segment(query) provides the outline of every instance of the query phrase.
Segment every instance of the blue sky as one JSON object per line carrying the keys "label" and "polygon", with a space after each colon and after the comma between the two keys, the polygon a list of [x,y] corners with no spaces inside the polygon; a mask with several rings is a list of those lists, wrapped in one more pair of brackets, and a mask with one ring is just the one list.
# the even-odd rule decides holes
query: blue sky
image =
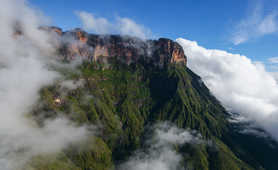
{"label": "blue sky", "polygon": [[[212,0],[151,0],[91,0],[29,0],[31,4],[42,11],[45,15],[50,17],[54,25],[67,29],[83,26],[75,11],[85,11],[92,14],[97,17],[103,17],[109,20],[113,20],[117,17],[126,17],[151,30],[152,34],[156,37],[165,37],[175,39],[180,37],[192,40],[197,41],[199,45],[212,49],[220,49],[235,53],[243,54],[251,58],[255,61],[260,61],[264,62],[269,66],[271,65],[267,59],[273,57],[278,57],[278,49],[275,44],[278,44],[278,29],[276,24],[277,20],[278,4],[278,0]],[[244,39],[235,41],[239,37]],[[274,67],[268,67],[270,71]]]}

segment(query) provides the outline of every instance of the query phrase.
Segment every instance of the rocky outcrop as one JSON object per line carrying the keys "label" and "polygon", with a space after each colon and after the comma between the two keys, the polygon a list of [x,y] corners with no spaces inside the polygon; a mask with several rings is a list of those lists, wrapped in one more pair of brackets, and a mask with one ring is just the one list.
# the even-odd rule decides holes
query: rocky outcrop
{"label": "rocky outcrop", "polygon": [[63,32],[61,28],[53,26],[48,27],[50,26],[42,26],[40,27],[39,28],[39,29],[50,32],[56,33],[61,36],[62,36]]}
{"label": "rocky outcrop", "polygon": [[164,38],[160,38],[158,41],[154,41],[155,43],[155,47],[159,48],[154,52],[159,54],[156,55],[160,57],[160,60],[166,60],[167,63],[180,63],[186,65],[187,59],[186,61],[186,57],[182,48],[179,44],[169,39]]}
{"label": "rocky outcrop", "polygon": [[156,40],[150,40],[144,41],[135,37],[115,35],[100,35],[90,34],[78,28],[70,31],[64,32],[59,28],[55,27],[48,27],[43,29],[52,32],[56,32],[61,38],[61,46],[60,48],[64,57],[68,59],[72,59],[78,56],[94,61],[105,63],[110,62],[108,61],[115,58],[118,60],[127,64],[135,63],[142,59],[147,62],[151,63],[158,66],[162,66],[166,65],[170,63],[186,65],[187,61],[186,57],[182,48],[179,44],[169,39],[163,38]]}

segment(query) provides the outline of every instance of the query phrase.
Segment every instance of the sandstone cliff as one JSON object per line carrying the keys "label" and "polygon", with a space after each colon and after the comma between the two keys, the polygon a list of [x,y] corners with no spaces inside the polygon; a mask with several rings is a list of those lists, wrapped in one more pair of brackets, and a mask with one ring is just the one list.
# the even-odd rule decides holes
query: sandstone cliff
{"label": "sandstone cliff", "polygon": [[44,27],[41,29],[48,31],[57,33],[57,36],[60,36],[61,42],[60,50],[66,59],[72,59],[79,56],[83,58],[87,59],[91,61],[96,61],[106,63],[111,59],[116,58],[120,61],[129,64],[136,62],[143,59],[144,61],[152,64],[161,67],[170,63],[181,64],[186,65],[187,59],[181,46],[177,43],[169,39],[163,38],[156,40],[150,40],[144,41],[140,39],[135,37],[115,35],[100,35],[90,34],[78,28],[70,31],[63,32],[62,29],[55,27]]}

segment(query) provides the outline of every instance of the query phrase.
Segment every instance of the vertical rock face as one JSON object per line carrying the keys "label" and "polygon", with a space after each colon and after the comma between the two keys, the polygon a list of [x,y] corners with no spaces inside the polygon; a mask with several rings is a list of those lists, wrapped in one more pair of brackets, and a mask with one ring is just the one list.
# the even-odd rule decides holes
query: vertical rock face
{"label": "vertical rock face", "polygon": [[55,27],[47,27],[42,29],[45,30],[55,32],[60,36],[63,41],[61,47],[64,55],[66,59],[71,59],[77,56],[89,59],[92,61],[97,61],[107,63],[110,59],[115,58],[120,61],[127,64],[135,63],[142,59],[153,64],[161,67],[170,63],[186,65],[187,61],[186,57],[182,48],[179,44],[169,39],[163,38],[158,39],[160,40],[152,40],[144,41],[140,39],[134,37],[114,35],[101,35],[89,34],[84,31],[80,29],[75,29],[70,31],[64,32],[59,28]]}
{"label": "vertical rock face", "polygon": [[170,63],[179,63],[187,65],[186,64],[186,58],[184,54],[184,52],[181,46],[177,43],[169,39],[163,38],[161,38],[157,41],[153,41],[157,44],[154,45],[158,48],[156,52],[157,52],[159,57],[160,57],[160,60],[168,60],[165,62]]}
{"label": "vertical rock face", "polygon": [[79,28],[77,28],[71,31],[66,32],[65,35],[69,34],[73,36],[76,40],[78,40],[82,43],[86,44],[88,40],[88,34],[86,32]]}
{"label": "vertical rock face", "polygon": [[50,32],[56,33],[61,36],[62,36],[63,32],[61,28],[53,26],[49,27],[47,26],[43,26],[39,28],[39,29]]}

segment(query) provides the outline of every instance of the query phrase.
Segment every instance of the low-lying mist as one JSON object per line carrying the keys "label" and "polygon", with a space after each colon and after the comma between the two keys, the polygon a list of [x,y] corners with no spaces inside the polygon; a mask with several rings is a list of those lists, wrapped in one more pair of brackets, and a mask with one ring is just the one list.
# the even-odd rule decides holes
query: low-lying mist
{"label": "low-lying mist", "polygon": [[183,161],[182,155],[179,154],[175,148],[182,145],[187,144],[194,144],[192,145],[200,144],[205,142],[197,132],[178,128],[170,123],[164,122],[165,123],[160,123],[154,126],[153,125],[154,133],[146,141],[147,149],[143,151],[138,151],[126,162],[119,166],[118,170],[151,170],[155,169],[160,170],[178,170],[183,169],[187,165],[182,164],[182,159]]}
{"label": "low-lying mist", "polygon": [[5,170],[10,170],[21,166],[33,156],[40,154],[58,152],[69,144],[75,143],[86,138],[87,134],[87,127],[78,127],[65,118],[60,117],[52,120],[44,120],[44,126],[40,127],[33,121],[27,118],[27,114],[29,114],[32,109],[36,105],[39,98],[39,90],[43,87],[52,84],[55,80],[62,78],[60,74],[50,68],[57,63],[57,56],[55,56],[55,48],[52,46],[58,42],[52,35],[38,29],[40,25],[47,24],[47,19],[42,16],[41,13],[29,7],[27,1],[17,0],[2,0],[0,8],[0,18],[1,22],[0,37],[0,106],[1,110],[0,129],[0,169]]}

